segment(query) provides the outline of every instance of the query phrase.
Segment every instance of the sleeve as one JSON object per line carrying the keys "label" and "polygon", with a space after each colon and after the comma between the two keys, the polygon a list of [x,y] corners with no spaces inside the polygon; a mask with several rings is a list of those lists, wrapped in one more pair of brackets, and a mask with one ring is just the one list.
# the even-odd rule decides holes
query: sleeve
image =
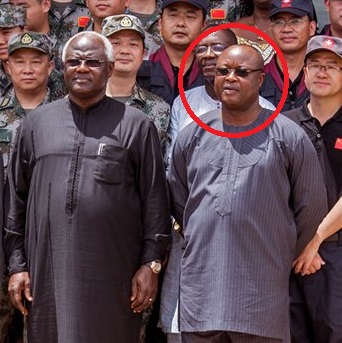
{"label": "sleeve", "polygon": [[171,221],[165,172],[157,131],[153,123],[149,121],[147,129],[142,138],[140,152],[139,185],[142,203],[143,225],[143,238],[144,242],[141,263],[142,264],[155,260],[163,260],[165,256],[167,247],[170,239]]}
{"label": "sleeve", "polygon": [[3,272],[4,274],[5,261],[5,257],[3,245],[3,238],[4,234],[3,229],[3,222],[4,218],[3,213],[4,209],[3,202],[4,196],[3,198],[4,184],[4,166],[3,159],[1,151],[0,152],[0,198],[1,202],[0,207],[0,216],[1,220],[0,225],[1,225],[0,229],[1,235],[0,259],[0,280],[2,280]]}
{"label": "sleeve", "polygon": [[293,148],[292,155],[293,162],[290,168],[290,179],[292,192],[290,201],[294,212],[297,228],[297,254],[299,254],[314,235],[318,226],[328,211],[327,198],[327,194],[319,162],[314,147],[304,132],[302,137]]}
{"label": "sleeve", "polygon": [[34,159],[29,140],[25,139],[25,118],[18,130],[13,150],[8,167],[6,184],[5,185],[5,212],[4,229],[5,233],[4,242],[4,248],[10,275],[19,272],[26,271],[27,267],[25,249],[25,227],[27,203]]}
{"label": "sleeve", "polygon": [[178,138],[175,143],[174,148],[172,153],[171,168],[169,176],[169,187],[171,198],[171,212],[173,216],[177,222],[183,230],[183,219],[185,206],[189,195],[187,183],[187,171],[186,158],[182,149],[180,140]]}

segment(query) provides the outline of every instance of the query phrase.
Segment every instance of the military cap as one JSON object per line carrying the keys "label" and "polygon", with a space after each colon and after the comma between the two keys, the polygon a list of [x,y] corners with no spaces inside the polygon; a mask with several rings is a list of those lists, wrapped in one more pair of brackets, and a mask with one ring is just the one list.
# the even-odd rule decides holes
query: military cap
{"label": "military cap", "polygon": [[145,31],[143,25],[140,20],[136,16],[125,14],[115,15],[107,17],[102,21],[102,35],[108,37],[117,32],[123,30],[132,30],[137,32],[144,40],[145,38]]}
{"label": "military cap", "polygon": [[24,26],[26,22],[26,10],[23,6],[18,6],[5,3],[7,4],[0,4],[0,28],[10,28],[20,26]]}
{"label": "military cap", "polygon": [[207,11],[208,5],[208,1],[206,0],[162,0],[162,5],[161,3],[162,9],[171,4],[179,2],[183,2],[188,3],[200,9]]}
{"label": "military cap", "polygon": [[11,54],[16,50],[23,48],[29,48],[37,50],[49,55],[50,57],[52,54],[52,43],[48,36],[44,34],[36,32],[22,32],[24,33],[19,33],[12,35],[8,43],[8,51],[9,55]]}
{"label": "military cap", "polygon": [[309,16],[313,20],[317,21],[317,18],[314,6],[311,0],[271,0],[271,9],[268,17],[272,17],[276,14],[284,12],[291,13],[295,15],[300,17]]}
{"label": "military cap", "polygon": [[337,37],[329,36],[319,35],[313,37],[308,41],[305,59],[306,60],[308,56],[316,52],[321,51],[328,51],[332,52],[338,56],[338,57],[342,58],[342,39]]}

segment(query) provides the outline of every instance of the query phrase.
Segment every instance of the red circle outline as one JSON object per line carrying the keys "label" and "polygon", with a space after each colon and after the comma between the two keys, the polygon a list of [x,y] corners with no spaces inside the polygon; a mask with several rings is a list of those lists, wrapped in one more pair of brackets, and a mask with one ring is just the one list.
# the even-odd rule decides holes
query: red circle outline
{"label": "red circle outline", "polygon": [[[264,129],[277,117],[284,105],[288,94],[289,82],[289,76],[287,64],[284,56],[277,44],[264,32],[254,27],[245,24],[237,23],[227,23],[225,24],[221,24],[210,28],[201,33],[190,45],[185,52],[180,64],[178,79],[178,85],[180,97],[185,108],[189,115],[198,125],[207,131],[218,136],[230,138],[240,138],[252,135]],[[250,31],[264,38],[274,49],[282,65],[284,77],[284,84],[281,98],[278,105],[272,115],[260,125],[252,129],[237,133],[229,133],[214,129],[209,126],[200,120],[198,116],[193,112],[186,98],[183,83],[183,78],[186,62],[196,46],[201,40],[210,34],[223,29],[227,29],[228,28],[237,28]]]}

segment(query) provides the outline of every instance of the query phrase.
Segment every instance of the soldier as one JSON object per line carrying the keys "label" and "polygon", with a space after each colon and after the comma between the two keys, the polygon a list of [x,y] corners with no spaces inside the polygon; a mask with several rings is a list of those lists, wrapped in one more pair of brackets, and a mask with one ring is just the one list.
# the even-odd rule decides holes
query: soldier
{"label": "soldier", "polygon": [[146,51],[144,43],[145,33],[142,23],[136,16],[125,14],[108,17],[104,19],[103,24],[102,34],[108,38],[112,44],[114,50],[115,60],[114,70],[112,75],[109,79],[106,90],[106,94],[128,105],[138,108],[148,116],[154,123],[158,131],[163,154],[165,153],[170,115],[170,109],[168,104],[161,98],[142,88],[137,84],[136,79],[138,70],[143,60],[144,55]]}
{"label": "soldier", "polygon": [[16,6],[8,4],[1,4],[0,7],[0,95],[2,95],[11,87],[11,83],[6,74],[5,67],[3,63],[7,61],[8,55],[8,41],[11,35],[15,33],[20,32],[23,30],[26,20],[26,12],[24,8],[20,6]]}
{"label": "soldier", "polygon": [[160,8],[158,8],[159,3],[155,0],[150,0],[142,2],[139,0],[131,0],[129,8],[127,9],[127,13],[138,17],[144,26],[145,32],[145,43],[148,49],[147,53],[145,55],[144,59],[148,59],[150,55],[158,50],[163,44],[163,40],[160,34],[159,24],[158,22],[160,18]]}
{"label": "soldier", "polygon": [[87,25],[90,18],[90,13],[83,0],[52,0],[51,7],[49,11],[49,21],[51,29],[55,36],[63,47],[68,39],[77,33],[83,31]]}
{"label": "soldier", "polygon": [[98,0],[85,0],[88,8],[91,14],[91,19],[87,25],[86,30],[91,30],[96,32],[101,33],[102,27],[102,23],[103,19],[109,16],[121,14],[124,14],[126,8],[129,4],[130,0],[114,0],[108,1],[101,5],[98,4]]}

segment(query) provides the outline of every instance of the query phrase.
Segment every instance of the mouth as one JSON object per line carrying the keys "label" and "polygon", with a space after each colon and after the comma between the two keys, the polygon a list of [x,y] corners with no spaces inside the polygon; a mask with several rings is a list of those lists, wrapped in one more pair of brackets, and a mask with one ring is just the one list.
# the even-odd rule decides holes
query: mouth
{"label": "mouth", "polygon": [[99,4],[95,6],[97,7],[95,8],[98,8],[100,10],[105,10],[110,7],[109,5],[105,4]]}
{"label": "mouth", "polygon": [[294,37],[288,36],[284,36],[286,37],[282,37],[281,40],[281,41],[286,43],[290,43],[296,40],[296,38]]}
{"label": "mouth", "polygon": [[224,85],[223,90],[223,94],[229,95],[238,93],[239,91],[238,87],[234,87],[233,85],[227,84],[228,85]]}
{"label": "mouth", "polygon": [[182,31],[176,31],[172,34],[178,36],[187,36],[187,33],[186,33]]}

